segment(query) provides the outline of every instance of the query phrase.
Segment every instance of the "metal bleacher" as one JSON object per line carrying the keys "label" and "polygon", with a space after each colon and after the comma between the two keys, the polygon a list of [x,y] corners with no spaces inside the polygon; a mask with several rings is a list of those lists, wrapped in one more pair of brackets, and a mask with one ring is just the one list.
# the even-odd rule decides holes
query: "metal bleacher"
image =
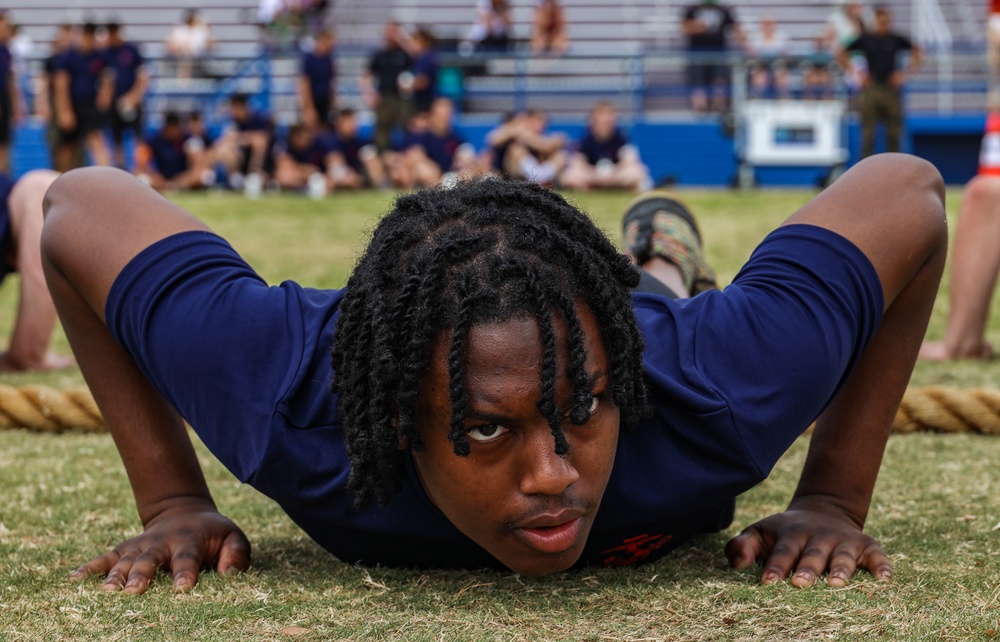
{"label": "metal bleacher", "polygon": [[[598,96],[613,101],[625,110],[647,114],[682,112],[688,108],[683,85],[684,59],[678,52],[682,42],[680,23],[685,0],[563,0],[572,46],[566,57],[533,59],[523,52],[530,32],[532,0],[513,0],[513,36],[518,45],[511,55],[480,58],[445,53],[445,62],[463,71],[461,98],[467,113],[488,118],[527,102],[557,114],[580,116]],[[295,52],[269,54],[266,68],[253,62],[262,54],[261,33],[255,22],[257,3],[253,0],[192,0],[170,7],[147,5],[131,0],[4,0],[3,6],[36,44],[36,56],[41,60],[58,23],[117,20],[125,25],[125,36],[142,44],[145,55],[152,60],[154,82],[147,110],[154,115],[168,107],[189,108],[207,104],[210,111],[225,94],[236,90],[257,93],[283,123],[294,118],[294,78],[298,64]],[[333,0],[327,20],[337,28],[339,40],[338,89],[342,104],[362,108],[356,84],[370,52],[380,44],[383,23],[391,18],[410,26],[428,26],[448,49],[464,39],[473,20],[475,0]],[[938,0],[954,45],[947,51],[933,50],[910,98],[910,110],[942,111],[983,108],[978,90],[985,84],[985,61],[982,53],[986,3],[963,0]],[[179,81],[171,76],[169,65],[160,61],[168,32],[190,6],[199,9],[212,26],[217,45],[213,59],[207,63],[213,78]],[[744,28],[752,31],[763,16],[774,16],[798,48],[804,50],[820,32],[835,3],[830,0],[745,0],[730,2]],[[905,33],[913,28],[912,0],[889,0],[898,30]]]}

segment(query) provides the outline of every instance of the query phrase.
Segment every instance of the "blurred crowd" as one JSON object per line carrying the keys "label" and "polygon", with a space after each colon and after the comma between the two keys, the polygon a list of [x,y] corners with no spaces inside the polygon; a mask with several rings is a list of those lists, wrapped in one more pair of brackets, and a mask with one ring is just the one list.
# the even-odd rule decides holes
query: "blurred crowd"
{"label": "blurred crowd", "polygon": [[[201,113],[164,113],[153,132],[145,124],[143,106],[150,79],[140,46],[126,39],[122,24],[61,25],[34,86],[34,104],[29,107],[18,93],[18,59],[26,48],[8,14],[0,12],[0,72],[6,80],[0,88],[0,170],[9,169],[10,132],[29,108],[46,122],[53,167],[61,172],[85,164],[113,164],[131,170],[158,189],[192,189],[213,186],[241,189],[252,195],[271,189],[301,190],[318,197],[341,189],[414,187],[434,184],[463,173],[499,172],[572,189],[616,188],[637,190],[652,183],[636,146],[630,142],[611,102],[593,103],[584,134],[575,140],[547,131],[548,116],[536,109],[507,114],[478,147],[454,130],[455,104],[439,91],[439,55],[434,33],[427,27],[408,29],[394,21],[385,22],[381,44],[369,57],[358,87],[366,109],[360,114],[337,103],[337,34],[323,22],[326,2],[262,2],[256,17],[269,40],[280,40],[293,31],[300,61],[296,80],[297,120],[280,126],[251,96],[231,95],[227,101],[225,127],[207,126]],[[843,69],[848,86],[858,93],[864,123],[887,123],[892,145],[903,117],[898,95],[907,74],[919,66],[920,52],[905,37],[891,32],[887,9],[840,1],[806,53],[792,51],[789,38],[773,16],[762,16],[750,30],[741,25],[735,10],[712,0],[700,0],[683,7],[681,26],[688,58],[686,76],[693,110],[727,112],[731,95],[729,67],[719,62],[718,54],[739,50],[747,62],[750,98],[832,98],[834,64]],[[216,44],[210,24],[193,8],[168,33],[163,46],[170,73],[181,80],[212,75],[204,63]],[[507,51],[511,46],[511,8],[507,0],[476,0],[475,17],[458,49],[483,52]],[[561,56],[570,49],[567,13],[558,0],[535,0],[528,46],[534,56]],[[129,131],[138,143],[133,155],[126,154],[124,142]],[[908,51],[910,64],[904,68],[897,56]]]}

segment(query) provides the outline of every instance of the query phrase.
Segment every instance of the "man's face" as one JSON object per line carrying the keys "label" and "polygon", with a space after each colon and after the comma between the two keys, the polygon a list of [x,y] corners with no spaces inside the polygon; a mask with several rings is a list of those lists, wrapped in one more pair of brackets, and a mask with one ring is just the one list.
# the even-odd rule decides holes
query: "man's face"
{"label": "man's face", "polygon": [[353,115],[345,115],[341,114],[336,121],[336,130],[338,135],[345,138],[352,139],[356,137],[358,130],[357,118]]}
{"label": "man's face", "polygon": [[431,124],[435,129],[442,130],[446,130],[450,128],[453,115],[453,109],[451,101],[446,99],[436,99],[432,105],[430,114]]}
{"label": "man's face", "polygon": [[595,110],[591,117],[591,129],[593,133],[598,139],[603,140],[609,139],[613,134],[617,126],[617,118],[615,110],[608,107],[602,107]]}
{"label": "man's face", "polygon": [[[610,397],[609,363],[595,318],[584,306],[576,307],[584,333],[587,356],[585,370],[593,385],[592,415],[587,423],[577,426],[567,418],[562,425],[571,450],[566,456],[557,456],[551,428],[538,409],[543,350],[539,326],[533,317],[471,327],[467,339],[465,382],[470,414],[464,419],[471,451],[466,457],[456,455],[447,437],[451,414],[448,367],[451,332],[442,332],[433,346],[426,376],[422,380],[415,412],[424,449],[412,451],[421,482],[430,499],[458,529],[515,572],[533,576],[566,570],[579,559],[594,521],[612,469],[619,430],[619,410]],[[565,373],[568,358],[564,323],[556,321],[557,359],[556,403],[567,411],[573,389]]]}
{"label": "man's face", "polygon": [[881,34],[884,34],[889,32],[891,28],[891,23],[892,21],[890,12],[886,10],[881,10],[876,13],[876,31]]}

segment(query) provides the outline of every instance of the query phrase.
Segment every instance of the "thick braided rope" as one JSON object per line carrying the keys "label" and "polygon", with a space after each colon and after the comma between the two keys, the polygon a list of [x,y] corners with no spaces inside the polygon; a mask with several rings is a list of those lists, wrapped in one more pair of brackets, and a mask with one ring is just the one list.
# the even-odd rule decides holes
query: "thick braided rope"
{"label": "thick braided rope", "polygon": [[17,388],[7,385],[0,384],[0,428],[25,428],[50,432],[61,432],[70,430],[86,432],[105,432],[106,428],[104,420],[88,388],[82,386],[61,390],[42,385],[29,385]]}
{"label": "thick braided rope", "polygon": [[[973,389],[965,390],[939,386],[908,388],[893,423],[893,431],[899,433],[924,432],[968,432],[1000,436],[1000,389]],[[42,385],[29,385],[18,388],[0,383],[0,428],[24,428],[47,432],[77,431],[82,432],[106,432],[106,426],[89,390],[83,386],[60,390]]]}

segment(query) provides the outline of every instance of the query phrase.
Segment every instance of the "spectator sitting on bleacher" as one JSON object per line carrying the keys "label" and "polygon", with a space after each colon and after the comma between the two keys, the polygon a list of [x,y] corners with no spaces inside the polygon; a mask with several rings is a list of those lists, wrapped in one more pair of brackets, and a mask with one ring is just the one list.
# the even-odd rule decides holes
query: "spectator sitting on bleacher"
{"label": "spectator sitting on bleacher", "polygon": [[298,190],[307,188],[310,196],[314,198],[320,198],[335,188],[334,182],[327,177],[329,156],[334,149],[328,139],[319,137],[313,128],[302,123],[296,123],[289,128],[285,141],[276,145],[275,156],[275,180],[280,188]]}
{"label": "spectator sitting on bleacher", "polygon": [[361,138],[356,112],[352,109],[341,109],[335,122],[335,146],[328,158],[328,175],[333,181],[335,188],[356,189],[370,187],[382,187],[385,182],[385,171],[376,149],[371,141]]}
{"label": "spectator sitting on bleacher", "polygon": [[177,61],[177,77],[186,79],[191,77],[205,75],[200,60],[214,49],[214,41],[210,25],[197,9],[187,9],[183,15],[182,23],[172,28],[165,42],[166,53]]}
{"label": "spectator sitting on bleacher", "polygon": [[379,157],[388,177],[388,181],[382,185],[405,189],[412,189],[415,185],[415,179],[412,174],[411,164],[407,160],[406,153],[427,130],[429,125],[429,114],[425,112],[416,112],[410,116],[402,133],[393,140],[389,148],[379,153]]}
{"label": "spectator sitting on bleacher", "polygon": [[67,165],[74,166],[82,157],[79,147],[84,146],[89,153],[93,164],[109,165],[109,157],[102,130],[106,123],[106,111],[110,105],[114,88],[109,74],[105,73],[106,65],[103,52],[97,49],[96,36],[97,26],[91,22],[83,25],[79,44],[70,48],[57,60],[54,89],[56,114],[61,150]]}
{"label": "spectator sitting on bleacher", "polygon": [[330,128],[331,124],[331,116],[336,106],[336,91],[335,32],[329,28],[325,28],[316,35],[313,49],[305,53],[302,58],[298,86],[299,107],[303,123],[310,127]]}
{"label": "spectator sitting on bleacher", "polygon": [[8,45],[12,34],[12,25],[6,12],[0,12],[0,171],[9,171],[10,164],[9,151],[13,128],[21,117],[20,102],[20,94],[13,64],[13,57]]}
{"label": "spectator sitting on bleacher", "polygon": [[774,18],[766,15],[760,21],[759,27],[747,41],[746,52],[751,61],[750,91],[751,97],[759,99],[785,99],[789,98],[790,80],[787,58],[790,53],[790,41],[787,33],[779,28]]}
{"label": "spectator sitting on bleacher", "polygon": [[454,110],[452,100],[441,96],[433,102],[429,114],[427,131],[414,137],[404,153],[404,162],[409,166],[409,173],[416,187],[426,187],[438,184],[446,174],[461,174],[472,170],[475,159],[475,149],[453,131],[453,118]]}
{"label": "spectator sitting on bleacher", "polygon": [[413,35],[410,53],[413,59],[411,72],[413,76],[411,101],[413,111],[429,111],[434,100],[437,96],[437,89],[436,84],[439,65],[437,52],[435,48],[435,39],[427,28],[419,28]]}
{"label": "spectator sitting on bleacher", "polygon": [[117,167],[125,168],[124,135],[125,131],[132,131],[137,140],[142,134],[142,105],[148,85],[148,75],[145,68],[144,59],[137,45],[122,38],[121,27],[117,22],[107,24],[107,45],[104,50],[107,68],[113,73],[114,90],[110,116],[111,131],[114,148],[114,162]]}
{"label": "spectator sitting on bleacher", "polygon": [[208,168],[206,149],[202,141],[190,135],[184,128],[179,115],[173,111],[164,116],[163,124],[160,130],[139,144],[136,148],[134,173],[142,180],[158,191],[189,189],[205,187],[213,182],[214,176]]}
{"label": "spectator sitting on bleacher", "polygon": [[834,80],[831,68],[834,62],[834,58],[827,48],[823,38],[818,36],[812,43],[813,49],[806,57],[802,64],[802,97],[808,100],[824,100],[834,98]]}
{"label": "spectator sitting on bleacher", "polygon": [[563,169],[566,159],[565,148],[566,138],[563,133],[547,134],[547,117],[542,111],[532,109],[515,115],[493,130],[487,136],[487,141],[494,156],[494,165],[498,165],[503,172],[512,177],[533,181],[546,185],[551,185]]}
{"label": "spectator sitting on bleacher", "polygon": [[558,0],[536,0],[533,15],[531,45],[531,50],[534,55],[550,54],[560,56],[567,51],[569,44],[565,12]]}
{"label": "spectator sitting on bleacher", "polygon": [[638,150],[620,129],[617,122],[617,112],[611,103],[602,100],[593,107],[589,116],[587,131],[576,147],[565,170],[561,174],[559,181],[564,188],[579,190],[600,189],[622,189],[637,190],[650,188],[649,171],[641,161]]}
{"label": "spectator sitting on bleacher", "polygon": [[510,46],[510,30],[512,22],[512,12],[507,0],[478,0],[476,7],[476,17],[469,33],[469,40],[477,51],[486,52],[506,52]]}
{"label": "spectator sitting on bleacher", "polygon": [[235,94],[229,100],[228,106],[231,123],[213,147],[215,151],[214,155],[225,167],[231,188],[242,189],[250,196],[258,195],[272,168],[273,123],[269,116],[251,110],[248,103],[248,97],[243,94]]}
{"label": "spectator sitting on bleacher", "polygon": [[[844,0],[838,0],[838,6],[827,18],[822,36],[828,51],[835,59],[839,59],[845,48],[856,40],[867,31],[866,23],[870,21],[863,3]],[[864,70],[864,57],[859,54],[855,56],[854,63],[843,69],[845,83],[852,92],[860,89]]]}

